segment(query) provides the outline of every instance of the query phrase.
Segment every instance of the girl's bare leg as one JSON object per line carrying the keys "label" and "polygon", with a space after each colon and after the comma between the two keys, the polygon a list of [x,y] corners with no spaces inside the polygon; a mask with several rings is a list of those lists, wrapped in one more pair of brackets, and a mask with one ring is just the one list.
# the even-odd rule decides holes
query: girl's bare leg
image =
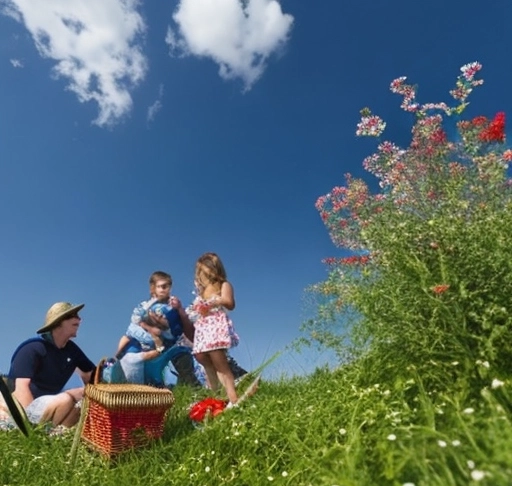
{"label": "girl's bare leg", "polygon": [[220,385],[216,370],[210,356],[211,352],[206,352],[200,353],[195,354],[197,361],[204,367],[210,387],[213,391],[217,391]]}
{"label": "girl's bare leg", "polygon": [[218,378],[222,384],[226,391],[229,401],[234,404],[238,401],[237,393],[236,392],[234,378],[227,359],[226,350],[224,349],[212,350],[208,353],[212,364],[217,373]]}

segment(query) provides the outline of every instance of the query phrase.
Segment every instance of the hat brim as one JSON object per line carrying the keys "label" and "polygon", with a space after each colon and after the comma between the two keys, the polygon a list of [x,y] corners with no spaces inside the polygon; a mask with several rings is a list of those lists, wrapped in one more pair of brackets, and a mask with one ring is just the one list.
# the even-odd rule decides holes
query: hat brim
{"label": "hat brim", "polygon": [[58,316],[52,321],[46,324],[38,330],[37,329],[37,334],[39,334],[50,331],[57,326],[58,323],[64,319],[69,315],[75,313],[79,311],[83,308],[85,304],[80,304],[70,308],[66,311]]}
{"label": "hat brim", "polygon": [[24,409],[18,401],[10,392],[8,387],[3,378],[0,378],[0,391],[3,397],[12,418],[20,430],[25,436],[29,437],[30,427],[30,423],[28,419]]}

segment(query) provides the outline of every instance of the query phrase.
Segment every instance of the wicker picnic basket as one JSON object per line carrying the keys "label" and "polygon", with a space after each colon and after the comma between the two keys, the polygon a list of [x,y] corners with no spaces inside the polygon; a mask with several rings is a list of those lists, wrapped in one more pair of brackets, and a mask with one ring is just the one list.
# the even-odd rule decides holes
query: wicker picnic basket
{"label": "wicker picnic basket", "polygon": [[174,396],[170,390],[135,384],[116,384],[100,383],[99,377],[104,364],[100,361],[95,374],[94,384],[86,385],[84,394],[83,413],[85,414],[81,436],[85,443],[105,456],[111,457],[127,450],[147,445],[150,441],[161,437],[164,429],[165,420],[170,409],[174,403]]}

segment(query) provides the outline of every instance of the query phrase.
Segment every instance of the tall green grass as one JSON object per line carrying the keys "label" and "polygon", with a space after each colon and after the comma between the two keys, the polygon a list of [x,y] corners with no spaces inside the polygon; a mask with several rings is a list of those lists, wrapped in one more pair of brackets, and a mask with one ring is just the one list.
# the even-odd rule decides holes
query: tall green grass
{"label": "tall green grass", "polygon": [[391,485],[510,485],[512,476],[512,423],[504,403],[510,403],[510,384],[490,381],[477,399],[461,401],[460,394],[434,393],[422,389],[422,383],[412,368],[408,379],[390,388],[384,379],[382,383],[364,382],[368,376],[359,362],[333,371],[319,369],[310,376],[262,383],[258,392],[239,407],[228,411],[198,427],[188,419],[188,407],[197,398],[189,388],[175,389],[176,403],[167,419],[164,436],[147,447],[127,452],[110,461],[81,443],[74,466],[69,459],[74,431],[52,438],[41,427],[27,439],[17,431],[0,433],[0,485],[98,485],[208,485],[231,484],[239,486],[276,485],[382,486]]}

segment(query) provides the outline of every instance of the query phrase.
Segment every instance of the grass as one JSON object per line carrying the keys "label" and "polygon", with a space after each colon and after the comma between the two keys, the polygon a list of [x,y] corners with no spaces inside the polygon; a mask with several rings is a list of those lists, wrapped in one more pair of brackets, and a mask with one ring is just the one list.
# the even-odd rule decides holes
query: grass
{"label": "grass", "polygon": [[108,460],[83,445],[79,446],[75,468],[69,463],[74,431],[53,438],[39,428],[27,439],[18,431],[0,432],[0,485],[70,486],[87,484],[91,486],[126,485],[177,485],[204,486],[226,484],[241,486],[277,485],[303,486],[426,485],[509,485],[512,477],[512,425],[508,406],[511,402],[507,382],[497,387],[484,387],[477,401],[462,404],[456,396],[441,395],[423,390],[418,377],[389,386],[383,383],[364,383],[356,364],[333,371],[318,369],[313,375],[262,383],[257,393],[238,408],[227,411],[197,428],[187,417],[188,406],[199,397],[190,388],[175,388],[176,403],[168,417],[163,438],[145,448],[124,453],[115,460]]}

